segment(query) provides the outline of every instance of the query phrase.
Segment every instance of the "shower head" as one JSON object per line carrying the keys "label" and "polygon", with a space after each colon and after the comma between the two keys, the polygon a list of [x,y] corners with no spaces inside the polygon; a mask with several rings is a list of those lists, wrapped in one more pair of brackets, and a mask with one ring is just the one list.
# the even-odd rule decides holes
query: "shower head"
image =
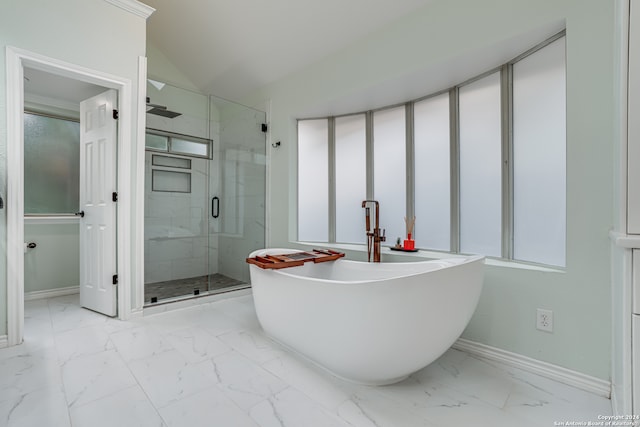
{"label": "shower head", "polygon": [[150,100],[147,96],[147,113],[161,116],[169,118],[174,118],[179,116],[183,114],[169,110],[168,110],[166,106],[159,105],[150,103]]}
{"label": "shower head", "polygon": [[166,109],[166,107],[162,108],[158,107],[152,107],[151,109],[147,110],[147,113],[161,116],[169,118],[174,118],[181,115],[182,114],[177,112],[171,111]]}

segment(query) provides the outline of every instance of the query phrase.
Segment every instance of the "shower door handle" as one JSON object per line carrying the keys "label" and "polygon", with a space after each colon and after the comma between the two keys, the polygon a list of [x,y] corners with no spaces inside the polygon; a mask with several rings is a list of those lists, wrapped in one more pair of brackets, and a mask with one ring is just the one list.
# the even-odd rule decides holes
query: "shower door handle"
{"label": "shower door handle", "polygon": [[212,216],[213,218],[217,218],[219,217],[220,205],[220,200],[217,196],[212,198],[211,207]]}

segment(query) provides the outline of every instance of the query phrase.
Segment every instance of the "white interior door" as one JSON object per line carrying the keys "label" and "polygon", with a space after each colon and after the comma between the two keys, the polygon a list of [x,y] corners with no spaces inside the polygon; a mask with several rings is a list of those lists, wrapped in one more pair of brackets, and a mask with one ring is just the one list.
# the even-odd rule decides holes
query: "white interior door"
{"label": "white interior door", "polygon": [[118,93],[114,90],[110,90],[80,103],[80,207],[81,211],[80,226],[80,304],[84,307],[111,316],[116,316],[117,292],[114,277],[116,273],[116,204],[112,198],[113,194],[116,190],[116,162],[117,120],[113,117]]}

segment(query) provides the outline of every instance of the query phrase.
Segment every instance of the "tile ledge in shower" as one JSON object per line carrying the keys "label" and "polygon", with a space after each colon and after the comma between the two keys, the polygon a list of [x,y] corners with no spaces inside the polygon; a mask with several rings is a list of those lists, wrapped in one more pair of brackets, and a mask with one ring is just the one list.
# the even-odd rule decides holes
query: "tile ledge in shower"
{"label": "tile ledge in shower", "polygon": [[[487,257],[485,260],[485,265],[497,267],[544,272],[557,273],[565,273],[565,269],[561,267],[554,267],[509,260]],[[382,255],[406,258],[441,259],[466,257],[466,255],[455,254],[451,253],[431,251],[421,249],[416,252],[399,253],[383,246],[381,250]],[[299,248],[303,250],[308,250],[314,248],[325,248],[346,251],[360,252],[366,255],[366,246],[362,245],[353,244],[300,242],[291,242],[294,248]]]}

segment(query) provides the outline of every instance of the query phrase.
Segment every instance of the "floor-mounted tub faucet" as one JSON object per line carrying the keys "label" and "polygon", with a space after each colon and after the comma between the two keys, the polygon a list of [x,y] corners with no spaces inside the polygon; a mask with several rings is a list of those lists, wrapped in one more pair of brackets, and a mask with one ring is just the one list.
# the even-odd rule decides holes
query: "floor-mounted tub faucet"
{"label": "floor-mounted tub faucet", "polygon": [[[386,241],[385,230],[380,231],[379,224],[379,202],[375,200],[364,200],[362,203],[362,208],[365,208],[367,244],[367,262],[380,262],[381,242]],[[369,203],[373,203],[375,207],[374,229],[371,229],[370,218],[370,208],[366,206]]]}

